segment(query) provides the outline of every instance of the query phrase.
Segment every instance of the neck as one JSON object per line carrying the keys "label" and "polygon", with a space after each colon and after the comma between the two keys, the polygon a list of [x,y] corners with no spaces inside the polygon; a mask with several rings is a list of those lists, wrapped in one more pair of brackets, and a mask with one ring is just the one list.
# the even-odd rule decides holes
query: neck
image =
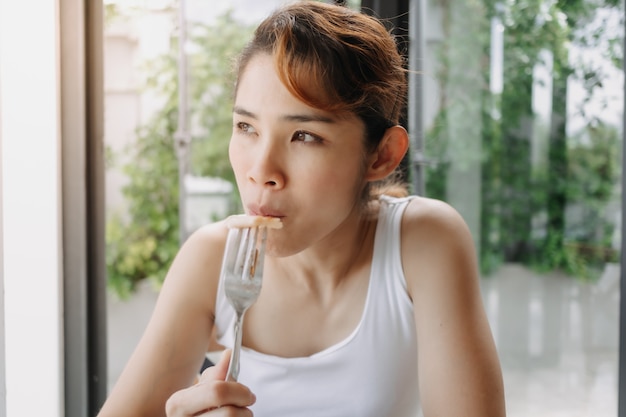
{"label": "neck", "polygon": [[356,272],[369,265],[373,249],[376,221],[368,217],[354,216],[347,221],[331,235],[307,249],[290,257],[272,259],[272,263],[278,275],[292,284],[303,288],[310,292],[314,292],[322,294],[332,291],[340,286]]}

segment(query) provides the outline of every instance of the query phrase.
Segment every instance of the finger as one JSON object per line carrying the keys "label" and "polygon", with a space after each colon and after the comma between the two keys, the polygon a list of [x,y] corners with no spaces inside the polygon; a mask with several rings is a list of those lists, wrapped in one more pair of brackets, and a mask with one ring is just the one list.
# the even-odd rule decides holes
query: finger
{"label": "finger", "polygon": [[223,351],[219,361],[215,365],[204,370],[200,378],[200,382],[208,380],[219,380],[223,381],[226,379],[228,368],[230,361],[232,351],[229,348]]}
{"label": "finger", "polygon": [[226,406],[215,409],[209,410],[205,412],[194,416],[195,417],[253,417],[253,412],[248,408],[244,408],[238,407]]}
{"label": "finger", "polygon": [[200,415],[201,413],[224,407],[236,409],[248,407],[256,401],[256,398],[246,386],[237,382],[229,382],[217,380],[207,379],[189,388],[178,391],[171,396],[166,403],[166,412],[169,417],[179,416]]}

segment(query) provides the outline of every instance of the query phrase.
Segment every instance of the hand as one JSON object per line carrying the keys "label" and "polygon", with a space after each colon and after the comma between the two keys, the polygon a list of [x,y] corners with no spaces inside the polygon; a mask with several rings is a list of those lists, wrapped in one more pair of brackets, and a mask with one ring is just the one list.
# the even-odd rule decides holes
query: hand
{"label": "hand", "polygon": [[213,417],[224,416],[252,416],[252,412],[248,407],[252,405],[256,399],[254,395],[246,386],[236,382],[225,382],[231,354],[231,349],[224,351],[217,365],[208,368],[203,372],[197,384],[185,389],[176,392],[167,400],[165,408],[168,417],[209,416]]}

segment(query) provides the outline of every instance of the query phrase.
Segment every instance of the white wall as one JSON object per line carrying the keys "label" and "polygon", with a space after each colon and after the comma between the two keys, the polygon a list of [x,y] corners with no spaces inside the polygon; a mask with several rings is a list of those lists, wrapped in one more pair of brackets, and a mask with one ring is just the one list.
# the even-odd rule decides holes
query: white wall
{"label": "white wall", "polygon": [[55,417],[62,415],[63,382],[61,260],[59,128],[58,47],[58,21],[55,1],[34,0],[28,1],[0,0],[0,125],[2,211],[1,232],[3,241],[1,258],[2,276],[4,280],[4,310],[0,311],[5,323],[4,341],[6,374],[6,416],[26,415]]}

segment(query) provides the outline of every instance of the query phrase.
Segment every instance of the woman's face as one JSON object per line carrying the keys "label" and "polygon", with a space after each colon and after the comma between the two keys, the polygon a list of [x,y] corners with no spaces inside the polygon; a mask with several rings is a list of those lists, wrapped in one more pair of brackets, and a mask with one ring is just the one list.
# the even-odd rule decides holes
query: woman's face
{"label": "woman's face", "polygon": [[268,252],[276,256],[288,256],[313,245],[325,245],[331,243],[334,236],[349,217],[359,213],[359,199],[364,183],[364,124],[355,116],[339,118],[333,114],[310,107],[290,94],[276,74],[272,58],[268,55],[260,54],[251,59],[239,79],[233,114],[233,131],[229,148],[229,154],[246,214],[277,216],[283,219],[283,228],[268,237]]}

